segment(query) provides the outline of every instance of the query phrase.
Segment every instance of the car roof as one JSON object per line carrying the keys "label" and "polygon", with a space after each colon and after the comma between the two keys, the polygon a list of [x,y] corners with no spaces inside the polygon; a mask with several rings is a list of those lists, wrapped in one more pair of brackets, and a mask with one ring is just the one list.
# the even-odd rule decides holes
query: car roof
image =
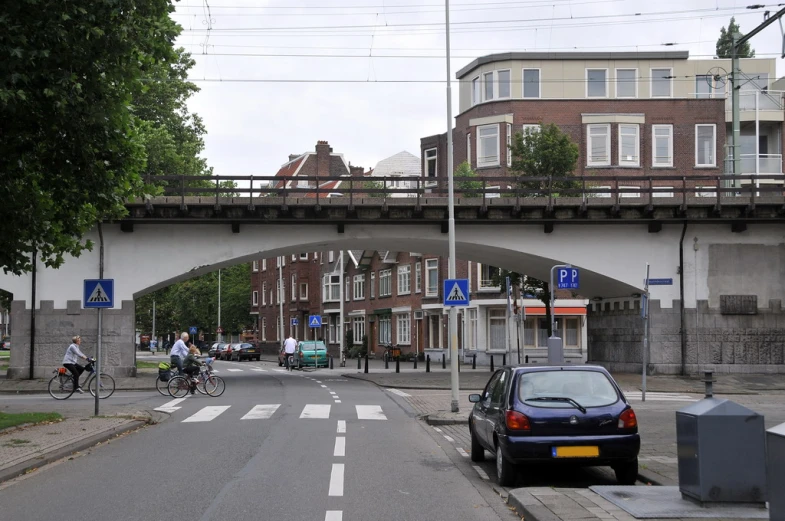
{"label": "car roof", "polygon": [[594,372],[599,372],[611,377],[610,373],[604,367],[596,365],[575,365],[568,364],[564,365],[530,366],[532,365],[522,366],[506,366],[503,368],[508,368],[518,373],[529,373],[553,371],[571,371]]}

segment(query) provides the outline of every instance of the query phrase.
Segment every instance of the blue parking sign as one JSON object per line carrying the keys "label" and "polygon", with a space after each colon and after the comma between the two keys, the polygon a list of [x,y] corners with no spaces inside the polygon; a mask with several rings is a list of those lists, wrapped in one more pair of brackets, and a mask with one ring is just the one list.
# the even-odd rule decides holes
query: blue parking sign
{"label": "blue parking sign", "polygon": [[579,270],[576,268],[571,268],[561,267],[557,269],[557,289],[579,289]]}

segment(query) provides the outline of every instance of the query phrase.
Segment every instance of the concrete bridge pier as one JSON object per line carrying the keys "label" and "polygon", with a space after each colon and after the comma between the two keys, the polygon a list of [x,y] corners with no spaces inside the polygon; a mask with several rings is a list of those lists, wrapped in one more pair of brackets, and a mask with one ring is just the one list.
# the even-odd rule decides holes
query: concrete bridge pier
{"label": "concrete bridge pier", "polygon": [[[88,356],[95,357],[97,344],[97,309],[81,309],[81,301],[68,299],[66,309],[56,309],[52,300],[42,300],[35,316],[35,342],[33,358],[33,377],[48,379],[60,364],[73,336],[78,335],[82,337],[81,350]],[[102,359],[102,371],[116,377],[136,376],[135,357],[135,309],[133,300],[124,300],[119,308],[103,310]],[[11,309],[14,332],[10,363],[7,377],[13,379],[30,378],[31,326],[31,311],[24,300],[14,300]]]}

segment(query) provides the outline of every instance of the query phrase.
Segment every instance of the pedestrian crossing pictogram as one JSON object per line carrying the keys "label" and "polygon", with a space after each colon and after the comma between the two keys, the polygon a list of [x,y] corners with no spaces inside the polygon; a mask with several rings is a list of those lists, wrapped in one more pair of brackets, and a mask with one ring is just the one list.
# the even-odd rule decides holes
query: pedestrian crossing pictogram
{"label": "pedestrian crossing pictogram", "polygon": [[462,301],[466,300],[466,297],[461,290],[457,283],[456,283],[451,291],[449,296],[447,298],[448,301]]}
{"label": "pedestrian crossing pictogram", "polygon": [[106,294],[105,290],[103,288],[100,283],[98,283],[91,294],[88,298],[87,303],[94,303],[109,302],[110,300]]}

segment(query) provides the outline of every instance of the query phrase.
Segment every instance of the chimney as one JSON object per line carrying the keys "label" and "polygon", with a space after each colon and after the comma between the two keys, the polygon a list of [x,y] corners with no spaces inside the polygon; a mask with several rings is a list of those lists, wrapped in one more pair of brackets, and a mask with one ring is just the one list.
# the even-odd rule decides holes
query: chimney
{"label": "chimney", "polygon": [[317,167],[316,175],[321,177],[330,175],[330,154],[332,153],[332,149],[329,145],[327,141],[317,141],[316,147]]}
{"label": "chimney", "polygon": [[362,177],[364,173],[364,171],[363,167],[359,166],[351,166],[350,164],[350,173],[351,177]]}
{"label": "chimney", "polygon": [[301,155],[299,154],[290,154],[289,157],[289,162],[290,162],[299,157]]}

